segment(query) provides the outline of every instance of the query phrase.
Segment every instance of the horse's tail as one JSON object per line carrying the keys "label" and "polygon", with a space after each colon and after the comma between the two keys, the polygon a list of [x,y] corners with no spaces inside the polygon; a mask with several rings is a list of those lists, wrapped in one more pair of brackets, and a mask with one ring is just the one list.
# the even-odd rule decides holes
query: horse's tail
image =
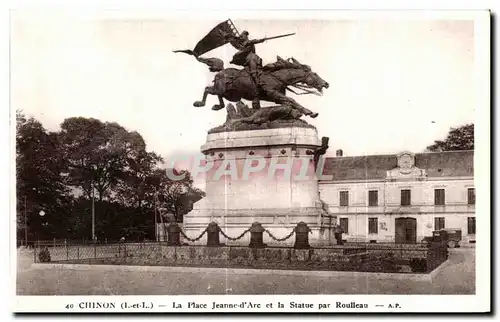
{"label": "horse's tail", "polygon": [[194,55],[194,52],[193,51],[188,49],[189,50],[175,50],[172,52],[177,53],[184,53],[190,55]]}
{"label": "horse's tail", "polygon": [[219,72],[223,70],[224,68],[224,63],[221,59],[215,58],[205,58],[197,56],[193,51],[188,49],[189,50],[175,50],[172,52],[177,53],[179,52],[194,56],[196,60],[208,66],[210,72]]}

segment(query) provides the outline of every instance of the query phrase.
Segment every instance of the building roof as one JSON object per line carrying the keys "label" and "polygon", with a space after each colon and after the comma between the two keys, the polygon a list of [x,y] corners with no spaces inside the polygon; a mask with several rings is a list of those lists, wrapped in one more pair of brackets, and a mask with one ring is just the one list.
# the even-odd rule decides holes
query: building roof
{"label": "building roof", "polygon": [[[387,171],[397,168],[397,154],[389,155],[373,155],[346,157],[331,157],[325,158],[325,162],[323,174],[333,176],[333,181],[344,180],[362,180],[385,179]],[[419,153],[415,154],[415,166],[426,171],[429,178],[434,177],[450,177],[473,176],[473,164],[474,150],[464,150],[462,151],[453,151],[439,152]]]}

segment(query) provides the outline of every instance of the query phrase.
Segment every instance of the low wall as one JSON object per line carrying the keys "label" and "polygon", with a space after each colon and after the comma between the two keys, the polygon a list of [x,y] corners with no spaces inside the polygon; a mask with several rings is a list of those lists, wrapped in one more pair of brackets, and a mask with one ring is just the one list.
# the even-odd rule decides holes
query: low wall
{"label": "low wall", "polygon": [[247,266],[261,266],[260,264],[267,267],[285,267],[290,264],[294,264],[312,262],[331,264],[341,261],[347,261],[353,257],[366,254],[366,250],[360,247],[344,247],[317,249],[297,249],[285,247],[250,248],[251,247],[233,246],[210,247],[202,246],[174,246],[164,247],[150,246],[152,247],[139,249],[135,247],[130,249],[125,250],[125,262],[130,264],[134,263],[139,264],[146,262],[157,264],[196,265],[215,264],[219,266],[226,266],[230,267],[234,264],[239,264]]}
{"label": "low wall", "polygon": [[374,244],[368,243],[364,245],[368,254],[381,256],[385,256],[389,255],[402,262],[407,262],[410,267],[415,271],[421,271],[430,272],[440,265],[448,259],[448,252],[447,245],[443,243],[415,244]]}
{"label": "low wall", "polygon": [[136,244],[123,244],[55,247],[40,249],[35,249],[35,262],[55,262],[97,264],[164,266],[208,267],[284,269],[325,270],[406,273],[413,272],[426,273],[432,271],[446,260],[448,255],[446,245],[442,244],[420,245],[340,245],[312,248],[298,249],[291,247],[270,247],[258,248],[242,246],[218,246],[214,247],[202,246],[170,246],[165,243],[138,243]]}
{"label": "low wall", "polygon": [[427,254],[429,251],[428,245],[424,244],[375,244],[365,243],[367,244],[362,244],[366,249],[369,254],[377,254],[379,255],[392,254],[395,258],[405,260],[416,259],[414,258],[422,259],[427,258]]}
{"label": "low wall", "polygon": [[444,261],[442,254],[431,248],[419,250],[420,252],[410,259],[403,262],[391,252],[381,253],[371,251],[359,246],[333,246],[322,248],[296,249],[288,247],[277,247],[255,248],[239,246],[221,246],[217,247],[197,246],[168,246],[162,242],[154,244],[122,244],[79,249],[74,247],[67,247],[63,249],[52,248],[47,250],[51,255],[50,262],[82,264],[89,264],[161,266],[208,267],[231,268],[257,268],[266,269],[352,271],[366,272],[405,273],[416,272],[423,273],[430,272]]}

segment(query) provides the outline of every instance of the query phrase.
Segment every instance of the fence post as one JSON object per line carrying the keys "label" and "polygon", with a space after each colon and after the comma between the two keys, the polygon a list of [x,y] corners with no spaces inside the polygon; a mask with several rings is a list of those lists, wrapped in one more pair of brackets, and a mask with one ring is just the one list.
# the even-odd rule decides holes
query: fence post
{"label": "fence post", "polygon": [[336,245],[343,245],[342,236],[342,231],[341,227],[337,225],[334,229],[334,236],[336,240]]}
{"label": "fence post", "polygon": [[311,248],[310,247],[308,239],[308,235],[311,230],[305,222],[299,222],[296,226],[295,230],[296,238],[294,248],[301,249]]}
{"label": "fence post", "polygon": [[167,228],[167,245],[170,246],[180,246],[180,229],[179,225],[175,222],[170,224]]}
{"label": "fence post", "polygon": [[263,233],[265,230],[259,222],[253,222],[250,229],[251,237],[249,247],[258,248],[262,248],[267,246],[263,242]]}
{"label": "fence post", "polygon": [[38,246],[36,242],[34,242],[33,252],[34,254],[34,263],[38,262],[37,261],[36,259],[37,249]]}
{"label": "fence post", "polygon": [[207,246],[215,247],[216,246],[220,246],[220,240],[219,238],[220,236],[218,224],[216,222],[212,222],[208,225],[207,232]]}
{"label": "fence post", "polygon": [[97,257],[96,248],[96,244],[95,239],[93,245],[94,243],[94,259],[98,258]]}
{"label": "fence post", "polygon": [[80,257],[79,254],[80,256],[79,246],[77,246],[77,258],[79,261]]}
{"label": "fence post", "polygon": [[56,238],[53,238],[53,246],[55,249],[56,245]]}
{"label": "fence post", "polygon": [[65,239],[66,256],[66,260],[69,260],[69,249],[67,244],[67,240]]}

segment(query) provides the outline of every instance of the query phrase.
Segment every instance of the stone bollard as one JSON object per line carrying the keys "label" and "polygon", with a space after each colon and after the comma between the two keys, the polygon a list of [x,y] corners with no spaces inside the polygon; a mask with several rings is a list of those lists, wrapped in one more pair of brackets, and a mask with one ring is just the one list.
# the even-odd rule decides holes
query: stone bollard
{"label": "stone bollard", "polygon": [[308,226],[305,222],[300,222],[296,225],[295,232],[296,238],[294,248],[299,249],[305,249],[310,248],[309,241],[309,239],[308,241],[310,231],[311,231]]}
{"label": "stone bollard", "polygon": [[343,245],[342,236],[342,230],[338,225],[334,230],[334,235],[336,240],[336,244],[339,245]]}
{"label": "stone bollard", "polygon": [[180,246],[180,233],[181,229],[177,223],[171,223],[167,228],[167,246]]}
{"label": "stone bollard", "polygon": [[207,246],[214,247],[220,246],[219,232],[219,228],[217,223],[216,222],[212,222],[208,225],[207,232]]}
{"label": "stone bollard", "polygon": [[250,230],[251,236],[249,247],[258,248],[262,248],[267,246],[267,245],[263,243],[263,233],[265,230],[259,222],[254,222],[251,226]]}

